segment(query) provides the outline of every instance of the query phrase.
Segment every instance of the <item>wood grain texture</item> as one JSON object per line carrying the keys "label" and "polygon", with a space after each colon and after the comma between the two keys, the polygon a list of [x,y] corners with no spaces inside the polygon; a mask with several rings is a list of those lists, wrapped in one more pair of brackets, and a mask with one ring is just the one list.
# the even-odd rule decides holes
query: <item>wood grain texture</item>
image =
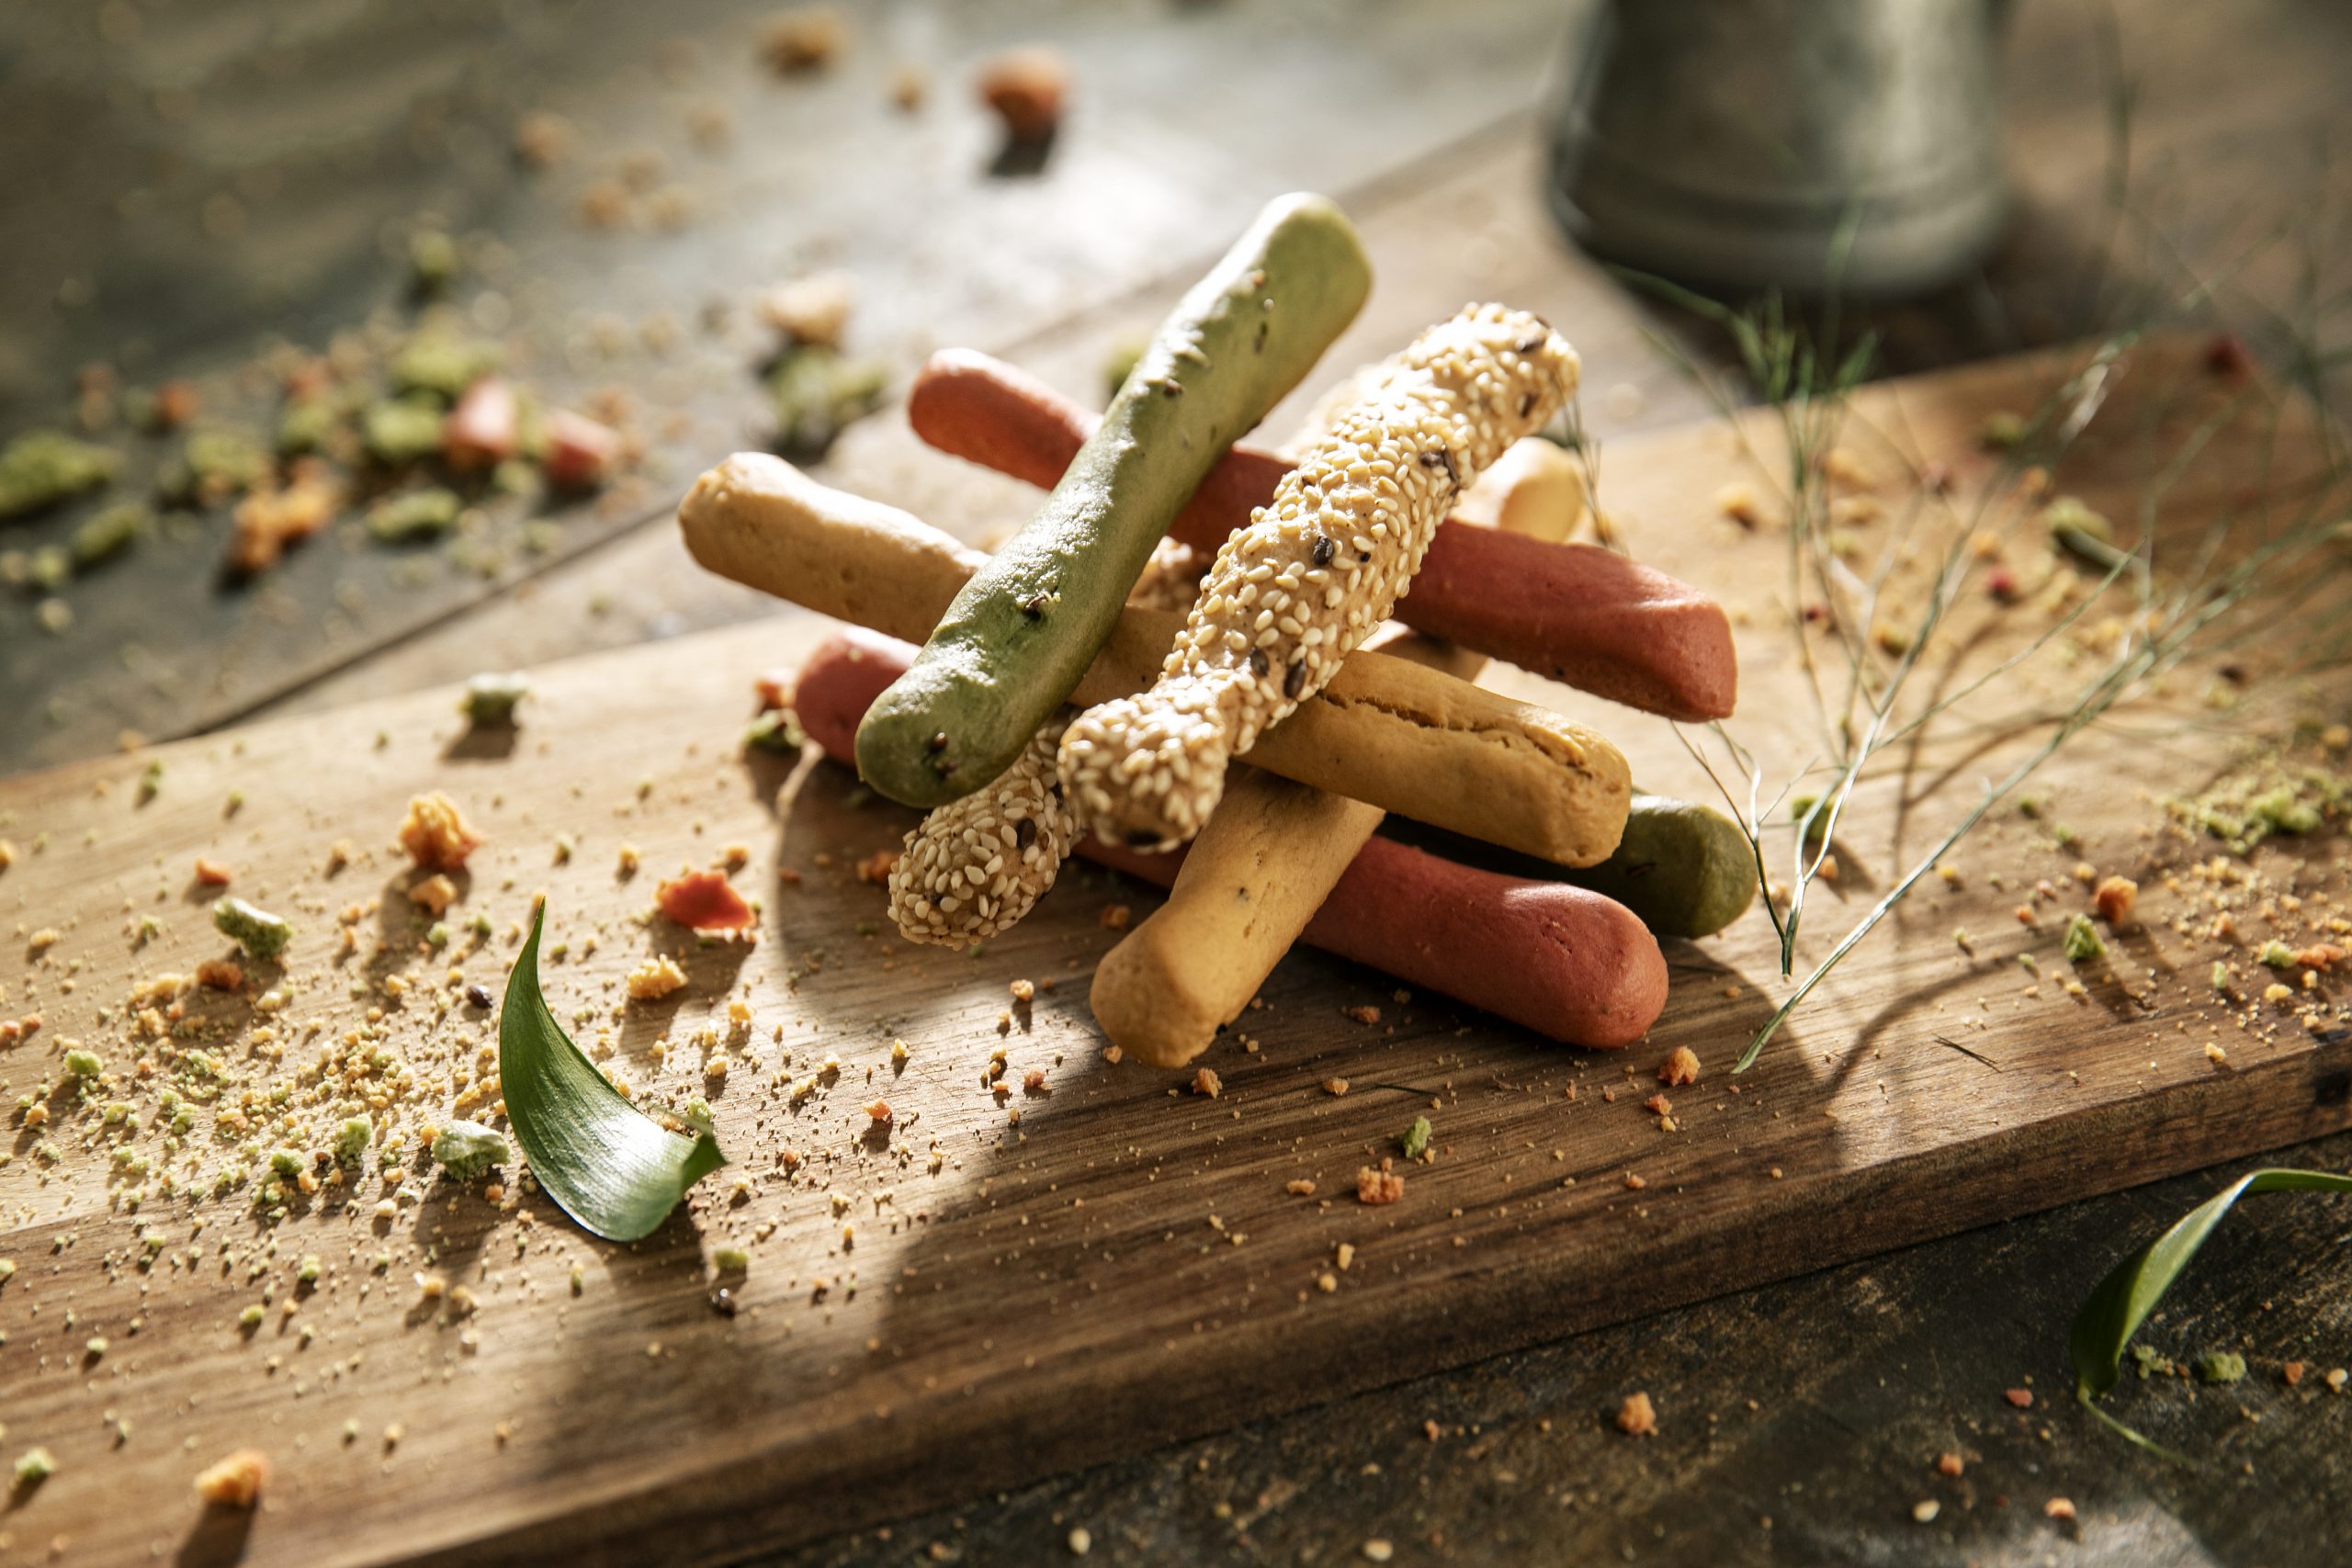
{"label": "wood grain texture", "polygon": [[[1149,895],[1084,871],[978,957],[900,949],[870,933],[881,896],[850,869],[908,826],[831,764],[738,761],[749,676],[813,641],[813,617],[792,617],[548,668],[511,748],[463,734],[443,691],[162,747],[159,792],[140,805],[141,758],[103,760],[0,784],[0,828],[26,852],[0,881],[0,918],[58,939],[10,974],[6,1012],[39,1008],[44,1029],[0,1057],[11,1097],[53,1080],[69,1037],[126,1069],[136,1053],[116,1015],[128,982],[217,954],[187,876],[198,852],[232,863],[238,890],[296,917],[279,1038],[386,1005],[383,1044],[427,1085],[403,1124],[447,1114],[447,1078],[491,1038],[489,1017],[461,1005],[435,1017],[447,970],[495,989],[535,890],[551,897],[549,998],[644,1095],[701,1091],[706,1022],[735,1064],[711,1105],[733,1164],[656,1236],[627,1249],[594,1245],[517,1182],[500,1204],[409,1178],[424,1199],[376,1222],[377,1180],[263,1231],[238,1200],[109,1208],[105,1125],[65,1100],[50,1128],[17,1126],[0,1185],[7,1445],[47,1443],[61,1471],[0,1517],[12,1553],[63,1538],[90,1562],[216,1551],[235,1522],[198,1515],[189,1482],[219,1452],[258,1440],[279,1475],[240,1543],[249,1562],[722,1560],[1135,1448],[2346,1126],[2352,1037],[2281,1018],[2245,1032],[2195,985],[2211,953],[2168,930],[2163,894],[2079,999],[2023,983],[2017,951],[2057,972],[2055,917],[2021,928],[1984,870],[2065,881],[2075,858],[2143,871],[2168,854],[2147,791],[2196,786],[2230,755],[2228,735],[2177,728],[2089,736],[2042,788],[2083,837],[2064,852],[2013,820],[1971,849],[1963,886],[1927,891],[1844,968],[1754,1073],[1732,1085],[1727,1064],[1770,1004],[1770,934],[1755,920],[1708,945],[1675,944],[1676,995],[1648,1044],[1611,1059],[1566,1052],[1314,955],[1294,955],[1211,1063],[1225,1093],[1197,1099],[1179,1077],[1103,1065],[1081,1000],[1105,908]],[[1608,503],[1637,550],[1743,610],[1743,736],[1790,746],[1806,722],[1766,585],[1781,543],[1721,521],[1710,498],[1744,467],[1733,432],[1709,425],[1614,449]],[[2031,406],[2052,367],[2004,364],[1866,392],[1849,440],[1883,475],[1903,452],[1967,466],[1984,414]],[[421,954],[390,832],[410,793],[446,787],[490,835],[457,908],[497,933],[460,957]],[[2193,387],[2178,355],[2128,377],[2059,482],[2120,514]],[[742,843],[766,908],[756,945],[705,949],[640,915],[656,875]],[[1854,826],[1844,889],[1878,881],[1973,788],[1975,759],[1955,784],[1895,811],[1877,792]],[[2210,517],[2272,434],[2233,426],[2168,502],[2167,528]],[[263,1087],[311,1058],[309,1042],[268,1064],[245,998],[199,998],[213,1049]],[[1437,1149],[1392,1208],[1357,1206],[1352,1180],[1424,1112]],[[1653,787],[1688,787],[1664,726],[1592,705]],[[1707,1064],[1666,1132],[1640,1107],[1659,1058],[1686,1043]],[[247,1337],[237,1314],[310,1252],[326,1263],[321,1288]],[[620,975],[653,951],[673,953],[693,983],[664,1005],[617,1007]],[[750,1247],[730,1319],[709,1305],[718,1246]],[[436,1270],[478,1296],[469,1319],[420,1298],[411,1276]],[[378,897],[354,956],[335,960],[335,910]],[[1001,1043],[1015,1089],[1003,1104],[981,1082]],[[1029,1010],[1005,994],[1019,977],[1057,984]],[[332,879],[320,870],[337,838],[362,853]],[[752,1008],[750,1038],[728,1041],[727,1002]],[[146,1226],[168,1238],[153,1269],[136,1267]],[[638,879],[615,876],[623,841],[644,853]],[[878,1093],[896,1113],[885,1136],[864,1108]],[[2322,844],[2304,891],[2334,886]],[[1742,427],[1770,466],[1770,420]],[[792,1097],[834,1055],[838,1079]],[[166,929],[134,947],[141,912]]]}

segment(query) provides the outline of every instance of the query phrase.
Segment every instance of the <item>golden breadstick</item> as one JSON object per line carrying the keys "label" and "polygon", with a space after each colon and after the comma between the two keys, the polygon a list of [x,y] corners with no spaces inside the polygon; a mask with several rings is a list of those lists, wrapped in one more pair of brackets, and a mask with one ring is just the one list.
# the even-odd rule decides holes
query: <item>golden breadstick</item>
{"label": "golden breadstick", "polygon": [[1575,383],[1575,352],[1535,316],[1486,304],[1430,330],[1380,372],[1279,485],[1272,501],[1222,546],[1185,626],[1152,689],[1084,712],[1065,733],[1058,763],[1064,787],[1083,821],[1105,838],[1140,847],[1171,848],[1197,833],[1223,790],[1227,764],[1326,683],[1406,591],[1453,499],[1518,437],[1531,433],[1560,407]]}
{"label": "golden breadstick", "polygon": [[[1593,864],[1612,852],[1631,803],[1631,781],[1625,760],[1607,741],[1560,716],[1374,652],[1350,659],[1327,688],[1261,739],[1250,759],[1263,768],[1464,834],[1569,865]],[[921,640],[982,557],[897,509],[831,491],[768,455],[740,454],[703,475],[680,506],[683,539],[700,564],[727,577],[907,640]],[[1179,615],[1129,606],[1075,694],[1080,703],[1098,703],[1147,686],[1182,625]]]}
{"label": "golden breadstick", "polygon": [[[1098,963],[1089,996],[1092,1013],[1113,1044],[1145,1065],[1171,1068],[1194,1059],[1238,1016],[1307,926],[1386,815],[1374,807],[1241,766],[1188,852],[1163,905],[1136,926]],[[1488,470],[1453,509],[1455,520],[1498,518],[1509,530],[1555,541],[1566,536],[1582,513],[1582,485],[1565,486],[1540,452],[1521,457],[1520,448],[1559,449],[1529,437]],[[1390,623],[1362,645],[1442,670],[1464,681],[1474,679],[1487,660],[1476,652],[1420,636]]]}

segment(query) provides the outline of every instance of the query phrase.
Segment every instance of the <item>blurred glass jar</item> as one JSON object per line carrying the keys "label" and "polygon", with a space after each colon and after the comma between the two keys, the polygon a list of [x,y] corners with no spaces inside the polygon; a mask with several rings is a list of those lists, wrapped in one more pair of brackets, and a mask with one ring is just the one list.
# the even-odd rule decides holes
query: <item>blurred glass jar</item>
{"label": "blurred glass jar", "polygon": [[1555,215],[1578,244],[1616,262],[1685,281],[1741,290],[1772,286],[1801,295],[1908,293],[1950,280],[1979,261],[1998,237],[2009,206],[2000,148],[1998,54],[2007,0],[1600,0],[1570,42],[1571,86],[1553,125],[1551,187]]}

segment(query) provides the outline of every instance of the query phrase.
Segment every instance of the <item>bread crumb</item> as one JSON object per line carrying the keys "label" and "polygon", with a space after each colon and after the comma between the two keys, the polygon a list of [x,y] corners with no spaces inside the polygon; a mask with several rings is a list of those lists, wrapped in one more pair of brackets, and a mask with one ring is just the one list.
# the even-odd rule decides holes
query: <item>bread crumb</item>
{"label": "bread crumb", "polygon": [[398,840],[416,866],[424,870],[453,871],[463,868],[469,855],[485,840],[466,822],[458,807],[446,793],[437,791],[412,797],[398,830]]}
{"label": "bread crumb", "polygon": [[655,1000],[668,996],[687,985],[687,976],[675,961],[665,953],[649,960],[629,973],[627,977],[628,996],[634,1000]]}
{"label": "bread crumb", "polygon": [[1654,1436],[1657,1428],[1657,1416],[1652,1401],[1645,1392],[1637,1392],[1625,1396],[1615,1417],[1616,1427],[1626,1434],[1640,1437]]}
{"label": "bread crumb", "polygon": [[1317,1190],[1317,1184],[1314,1180],[1306,1179],[1295,1179],[1288,1181],[1285,1186],[1285,1191],[1292,1196],[1313,1196]]}
{"label": "bread crumb", "polygon": [[1360,1202],[1370,1205],[1384,1205],[1398,1201],[1404,1193],[1404,1178],[1385,1169],[1366,1167],[1360,1168],[1357,1179],[1357,1195]]}
{"label": "bread crumb", "polygon": [[2072,1521],[2077,1517],[2075,1507],[2070,1499],[2063,1496],[2053,1496],[2046,1503],[2043,1510],[2046,1517],[2054,1520]]}
{"label": "bread crumb", "polygon": [[2132,921],[2139,887],[2132,879],[2111,875],[2098,881],[2094,891],[2094,907],[2099,918],[2111,927],[2119,929]]}
{"label": "bread crumb", "polygon": [[1359,1023],[1369,1026],[1380,1023],[1382,1016],[1381,1010],[1374,1005],[1359,1005],[1340,1010],[1343,1015]]}
{"label": "bread crumb", "polygon": [[407,896],[409,902],[425,909],[435,918],[442,916],[457,897],[458,890],[453,881],[447,874],[436,874],[409,888]]}
{"label": "bread crumb", "polygon": [[1103,908],[1098,918],[1101,926],[1110,931],[1124,931],[1129,926],[1132,915],[1131,907],[1122,904],[1109,906]]}
{"label": "bread crumb", "polygon": [[1674,1087],[1691,1085],[1699,1081],[1702,1065],[1694,1053],[1688,1046],[1676,1046],[1657,1071],[1657,1081]]}
{"label": "bread crumb", "polygon": [[1221,1095],[1222,1084],[1218,1075],[1212,1069],[1204,1066],[1198,1069],[1190,1086],[1193,1093],[1214,1099]]}
{"label": "bread crumb", "polygon": [[1623,1176],[1623,1186],[1630,1190],[1640,1190],[1646,1189],[1647,1183],[1643,1177],[1629,1171]]}
{"label": "bread crumb", "polygon": [[196,1480],[196,1491],[205,1502],[230,1507],[253,1508],[270,1475],[269,1459],[260,1450],[249,1448],[236,1450],[203,1472]]}
{"label": "bread crumb", "polygon": [[1026,1003],[1033,1000],[1036,993],[1036,987],[1033,982],[1023,977],[1011,982],[1009,988],[1011,995],[1016,1002]]}
{"label": "bread crumb", "polygon": [[1322,1087],[1326,1093],[1334,1097],[1345,1096],[1349,1089],[1349,1080],[1335,1077],[1325,1080]]}

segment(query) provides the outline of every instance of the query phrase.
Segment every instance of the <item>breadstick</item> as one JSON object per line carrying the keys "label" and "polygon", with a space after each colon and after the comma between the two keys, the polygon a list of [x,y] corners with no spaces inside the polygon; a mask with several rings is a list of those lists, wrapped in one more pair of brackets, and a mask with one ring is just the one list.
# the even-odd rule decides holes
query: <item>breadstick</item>
{"label": "breadstick", "polygon": [[[1453,997],[1558,1040],[1598,1048],[1622,1046],[1640,1038],[1663,1008],[1668,980],[1662,954],[1637,918],[1603,896],[1562,884],[1530,880],[1483,871],[1374,836],[1358,849],[1302,933],[1308,943],[1383,970],[1406,984]],[[850,759],[858,716],[914,649],[852,629],[819,647],[803,664],[797,687],[797,715],[809,739],[837,760]],[[1164,887],[1187,869],[1187,854],[1136,853],[1089,838],[1079,841],[1076,852]],[[1299,786],[1269,778],[1268,785],[1305,796]],[[1236,788],[1262,774],[1244,768]]]}
{"label": "breadstick", "polygon": [[1167,525],[1222,451],[1295,385],[1357,311],[1370,287],[1370,265],[1345,216],[1319,196],[1277,197],[1164,321],[1103,418],[1031,520],[984,565],[938,619],[914,665],[870,711],[858,746],[860,773],[878,791],[911,806],[936,807],[987,784],[1003,773],[1070,693],[1115,626],[1125,597]]}
{"label": "breadstick", "polygon": [[[1623,828],[1632,786],[1624,759],[1607,741],[1557,715],[1377,653],[1363,652],[1343,665],[1329,687],[1261,738],[1250,759],[1263,768],[1428,822],[1566,865],[1589,864],[1609,855]],[[699,563],[722,575],[909,641],[922,637],[983,557],[896,509],[829,490],[766,454],[740,454],[702,476],[679,507],[684,542]],[[1147,686],[1182,623],[1176,615],[1128,606],[1074,695],[1082,703],[1098,703]]]}
{"label": "breadstick", "polygon": [[1517,437],[1532,432],[1562,405],[1577,376],[1574,351],[1536,317],[1485,304],[1429,331],[1395,360],[1278,489],[1273,501],[1221,547],[1191,616],[1151,691],[1090,708],[1065,731],[1058,761],[1063,786],[1081,818],[1098,834],[1139,847],[1170,848],[1195,835],[1224,789],[1226,765],[1322,686],[1404,593],[1452,500]]}
{"label": "breadstick", "polygon": [[[1592,544],[1533,544],[1490,530],[1459,526],[1457,518],[1439,527],[1408,595],[1392,612],[1402,622],[1609,699],[1684,722],[1728,716],[1736,699],[1736,662],[1727,616],[1711,598],[1673,578]],[[1093,425],[1093,416],[1035,379],[976,352],[956,351],[934,355],[914,382],[907,410],[912,428],[931,446],[1035,483],[1052,485]],[[1218,462],[1170,527],[1172,538],[1212,552],[1271,497],[1292,464],[1269,450],[1238,444]]]}
{"label": "breadstick", "polygon": [[[1114,1044],[1136,1059],[1161,1066],[1178,1066],[1210,1047],[1218,1030],[1237,1018],[1304,931],[1385,815],[1374,807],[1244,768],[1228,780],[1226,795],[1190,849],[1164,903],[1135,927],[1097,965],[1090,992],[1091,1010]],[[1559,453],[1550,443],[1529,437],[1485,473],[1456,507],[1454,516],[1481,515],[1537,538],[1563,538],[1582,513],[1581,475],[1567,486],[1544,455]],[[1486,662],[1483,655],[1412,633],[1391,623],[1363,644],[1472,681]]]}

